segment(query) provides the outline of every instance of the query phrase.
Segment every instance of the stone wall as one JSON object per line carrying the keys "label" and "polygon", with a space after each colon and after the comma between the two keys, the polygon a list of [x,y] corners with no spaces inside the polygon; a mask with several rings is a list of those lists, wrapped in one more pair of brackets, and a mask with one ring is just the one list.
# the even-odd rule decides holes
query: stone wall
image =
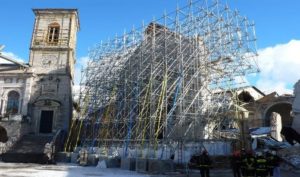
{"label": "stone wall", "polygon": [[[26,95],[31,86],[30,83],[31,85],[30,79],[31,75],[25,71],[24,72],[20,70],[12,70],[16,72],[14,73],[1,73],[0,71],[0,116],[4,116],[6,114],[6,110],[9,92],[14,91],[18,93],[19,95],[19,102],[18,113],[23,115],[27,115],[27,105],[29,100],[28,95]],[[0,70],[3,69],[0,65]]]}
{"label": "stone wall", "polygon": [[[70,76],[66,75],[62,75],[56,74],[58,75],[49,75],[37,76],[34,82],[33,92],[31,97],[33,105],[31,112],[32,121],[34,122],[32,129],[37,133],[39,132],[40,119],[42,110],[50,110],[54,111],[53,123],[53,127],[52,131],[55,132],[60,129],[68,130],[69,122],[71,118],[72,104],[72,87],[71,80]],[[43,105],[37,106],[37,102],[41,100],[53,100],[58,102],[60,104],[56,107],[48,105]]]}

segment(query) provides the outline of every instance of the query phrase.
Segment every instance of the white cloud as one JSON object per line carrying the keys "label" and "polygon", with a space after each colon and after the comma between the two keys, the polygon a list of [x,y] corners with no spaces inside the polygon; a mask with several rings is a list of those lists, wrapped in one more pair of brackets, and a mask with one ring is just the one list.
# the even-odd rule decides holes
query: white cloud
{"label": "white cloud", "polygon": [[87,56],[83,56],[85,57],[80,57],[77,61],[76,65],[75,66],[75,85],[78,85],[80,83],[81,77],[81,69],[86,67],[87,63],[89,59]]}
{"label": "white cloud", "polygon": [[247,76],[239,76],[235,77],[235,83],[241,85],[241,86],[246,85],[250,85],[250,83],[246,77]]}
{"label": "white cloud", "polygon": [[292,40],[285,44],[279,44],[275,46],[259,50],[258,63],[261,71],[258,75],[258,79],[255,85],[264,92],[269,93],[275,91],[281,94],[287,93],[291,94],[293,89],[289,85],[294,85],[300,78],[300,53],[299,55],[300,47],[300,40]]}
{"label": "white cloud", "polygon": [[[25,63],[25,60],[20,57],[17,55],[11,52],[2,52],[0,53],[4,56],[6,56],[19,62],[24,63]],[[0,63],[12,63],[6,60],[0,59]]]}

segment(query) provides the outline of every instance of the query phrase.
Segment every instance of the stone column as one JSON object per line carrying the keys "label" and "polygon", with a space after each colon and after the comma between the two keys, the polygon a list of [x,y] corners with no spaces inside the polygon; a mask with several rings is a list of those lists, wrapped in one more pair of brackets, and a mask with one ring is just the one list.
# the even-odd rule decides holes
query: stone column
{"label": "stone column", "polygon": [[282,142],[282,138],[280,132],[282,128],[282,122],[280,114],[276,113],[277,112],[272,112],[270,120],[271,130],[271,136],[278,141]]}
{"label": "stone column", "polygon": [[28,111],[28,103],[30,99],[31,93],[32,81],[32,77],[30,77],[26,79],[24,89],[24,93],[22,107],[22,113],[20,114],[24,115],[27,115]]}

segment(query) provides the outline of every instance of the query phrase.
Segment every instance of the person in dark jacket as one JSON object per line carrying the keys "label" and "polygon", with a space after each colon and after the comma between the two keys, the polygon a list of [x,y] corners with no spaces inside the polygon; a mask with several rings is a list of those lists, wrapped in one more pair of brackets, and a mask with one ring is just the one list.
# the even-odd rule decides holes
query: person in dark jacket
{"label": "person in dark jacket", "polygon": [[231,165],[233,172],[234,177],[241,177],[241,173],[240,169],[241,165],[241,160],[240,153],[237,151],[235,151],[232,156],[231,159]]}
{"label": "person in dark jacket", "polygon": [[207,151],[205,149],[200,156],[199,163],[199,167],[201,175],[201,177],[210,177],[210,173],[209,169],[211,168],[211,160],[209,156]]}

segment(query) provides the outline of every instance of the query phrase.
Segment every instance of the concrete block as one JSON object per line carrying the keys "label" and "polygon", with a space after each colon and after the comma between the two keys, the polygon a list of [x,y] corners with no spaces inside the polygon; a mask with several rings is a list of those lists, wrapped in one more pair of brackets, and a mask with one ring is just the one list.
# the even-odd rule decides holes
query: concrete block
{"label": "concrete block", "polygon": [[172,160],[165,160],[153,159],[149,159],[148,162],[148,171],[151,173],[158,173],[173,172],[174,170],[174,164]]}
{"label": "concrete block", "polygon": [[148,170],[148,159],[138,158],[136,160],[136,171],[139,172],[147,172]]}
{"label": "concrete block", "polygon": [[136,159],[132,158],[125,158],[125,157],[123,158],[122,156],[121,161],[121,169],[126,170],[135,171],[136,167]]}
{"label": "concrete block", "polygon": [[72,163],[77,163],[77,159],[79,158],[79,154],[77,153],[72,152],[70,156],[71,162]]}
{"label": "concrete block", "polygon": [[55,161],[57,162],[70,163],[71,159],[70,152],[57,152],[55,155]]}
{"label": "concrete block", "polygon": [[112,158],[107,158],[106,162],[107,166],[107,168],[120,168],[121,166],[121,158],[119,157],[110,157]]}
{"label": "concrete block", "polygon": [[99,158],[96,154],[88,154],[88,165],[95,166],[98,164]]}
{"label": "concrete block", "polygon": [[160,171],[169,172],[174,172],[175,170],[175,168],[174,161],[170,159],[171,160],[164,160],[162,161],[163,165],[162,166],[162,170]]}
{"label": "concrete block", "polygon": [[121,166],[121,158],[119,157],[111,157],[103,156],[99,156],[99,161],[103,161],[104,160],[106,162],[107,168],[120,168]]}

